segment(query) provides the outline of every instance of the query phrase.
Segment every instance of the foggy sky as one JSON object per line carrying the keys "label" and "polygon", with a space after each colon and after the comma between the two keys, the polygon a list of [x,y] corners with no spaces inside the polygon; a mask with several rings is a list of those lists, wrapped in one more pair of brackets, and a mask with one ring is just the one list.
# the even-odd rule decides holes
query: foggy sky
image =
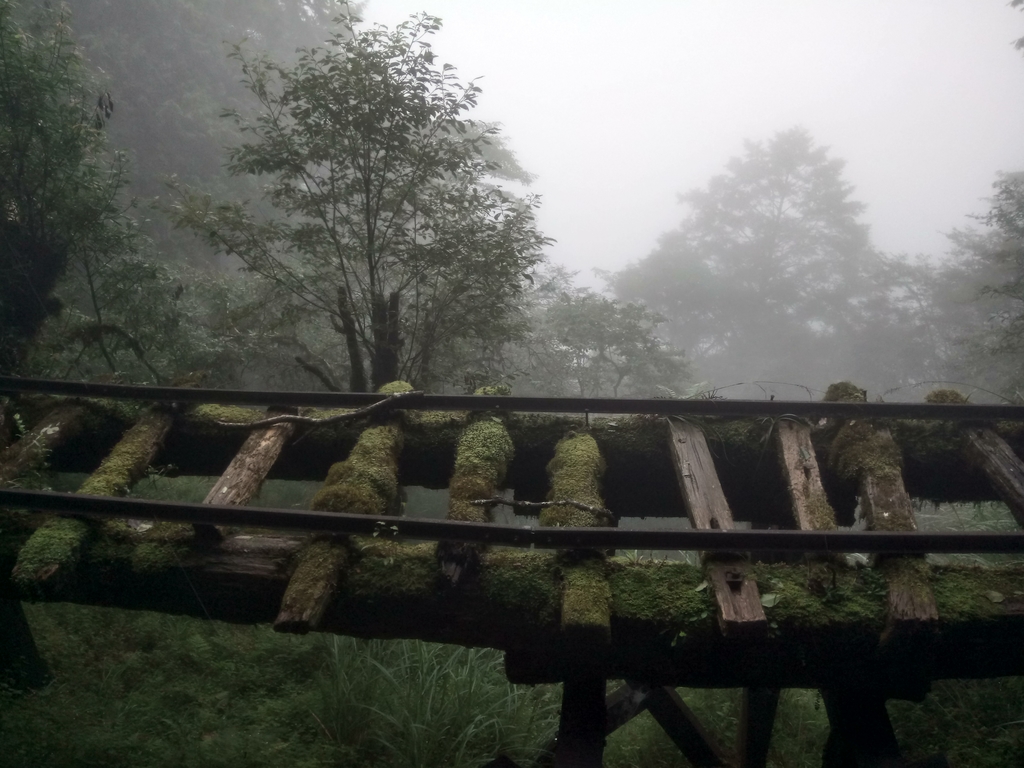
{"label": "foggy sky", "polygon": [[996,171],[1024,170],[1024,58],[1010,43],[1024,34],[1024,13],[1009,8],[1006,0],[730,0],[631,0],[519,0],[499,3],[476,0],[370,0],[363,9],[367,21],[394,25],[421,9],[444,19],[444,29],[431,41],[441,61],[455,64],[463,80],[479,77],[483,93],[475,118],[501,121],[524,167],[539,177],[531,191],[542,195],[541,228],[558,241],[548,252],[554,261],[580,271],[579,281],[599,286],[590,268],[615,270],[650,253],[659,235],[677,226],[684,212],[676,195],[703,184],[743,149],[743,139],[761,140],[798,124],[847,163],[845,178],[856,187],[854,198],[865,203],[875,245],[884,251],[941,255],[947,248],[944,232],[971,224],[966,214],[984,212]]}

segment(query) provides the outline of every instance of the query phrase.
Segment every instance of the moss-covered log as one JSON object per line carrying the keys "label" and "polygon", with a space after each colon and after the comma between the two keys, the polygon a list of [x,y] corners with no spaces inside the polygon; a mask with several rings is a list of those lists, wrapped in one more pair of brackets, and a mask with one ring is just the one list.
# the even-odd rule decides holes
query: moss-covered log
{"label": "moss-covered log", "polygon": [[54,450],[63,443],[69,442],[82,430],[86,415],[85,406],[73,403],[66,403],[57,406],[37,423],[18,440],[0,452],[0,487],[10,484],[26,472],[42,467]]}
{"label": "moss-covered log", "polygon": [[[492,508],[473,503],[480,500],[496,498],[504,483],[514,450],[505,423],[508,414],[494,415],[485,412],[466,416],[467,422],[458,440],[453,471],[449,486],[448,520],[484,523],[492,521]],[[437,558],[441,570],[454,586],[458,584],[464,575],[470,576],[476,573],[480,555],[486,548],[481,545],[440,540],[437,545]],[[474,394],[508,396],[512,391],[506,386],[480,387]]]}
{"label": "moss-covered log", "polygon": [[[83,549],[87,545],[93,526],[79,519],[58,517],[50,520],[36,531],[21,550],[12,575],[26,589],[58,593],[73,576]],[[92,495],[123,496],[144,475],[161,446],[173,422],[173,414],[163,409],[154,409],[147,412],[127,431],[119,442],[81,486],[79,492]],[[125,523],[117,521],[108,524],[127,528]]]}
{"label": "moss-covered log", "polygon": [[[594,651],[604,677],[644,680],[656,684],[737,687],[851,687],[884,681],[894,687],[919,682],[923,667],[930,678],[1024,675],[1024,568],[933,567],[927,576],[938,606],[938,628],[928,660],[915,653],[878,654],[887,611],[887,585],[884,576],[870,569],[836,569],[823,588],[813,567],[785,565],[754,565],[751,572],[762,594],[774,594],[773,606],[766,609],[772,627],[768,637],[722,640],[701,568],[670,562],[632,562],[612,557],[603,566],[610,595],[611,633],[609,646]],[[564,565],[558,555],[497,549],[483,555],[479,577],[453,591],[437,568],[433,544],[409,545],[374,538],[351,550],[346,576],[324,614],[319,630],[363,637],[408,638],[507,649],[510,676],[523,682],[558,681],[579,667],[581,646],[567,642],[559,616]],[[202,616],[238,623],[270,623],[275,617],[305,538],[237,534],[215,544],[181,540],[170,549],[161,540],[128,541],[104,534],[82,557],[73,587],[63,598],[74,602]],[[5,525],[0,541],[0,574],[7,574],[27,533]],[[0,581],[0,598],[31,598],[5,576]]]}

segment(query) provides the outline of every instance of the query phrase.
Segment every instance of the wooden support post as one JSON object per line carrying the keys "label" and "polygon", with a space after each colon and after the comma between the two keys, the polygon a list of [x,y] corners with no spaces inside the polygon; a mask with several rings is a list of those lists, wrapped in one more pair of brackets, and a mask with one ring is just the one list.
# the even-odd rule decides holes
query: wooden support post
{"label": "wooden support post", "polygon": [[566,681],[563,685],[562,705],[554,764],[554,768],[601,768],[606,735],[605,679],[596,677],[582,680]]}
{"label": "wooden support post", "polygon": [[[704,434],[699,428],[686,422],[670,420],[670,442],[674,467],[689,517],[694,528],[731,530],[734,526],[732,514],[722,490]],[[730,556],[717,556],[707,567],[708,578],[716,597],[719,624],[724,635],[728,637],[767,636],[767,622],[755,581],[746,579],[746,562],[740,555]]]}
{"label": "wooden support post", "polygon": [[1007,505],[1019,525],[1024,529],[1024,464],[1005,441],[991,429],[970,428],[965,430],[967,455],[977,465],[983,470],[999,495]]}
{"label": "wooden support post", "polygon": [[695,715],[685,704],[674,687],[667,686],[649,688],[645,703],[645,707],[664,730],[691,764],[697,768],[728,766],[729,762],[723,752],[706,731]]}
{"label": "wooden support post", "polygon": [[49,682],[50,674],[46,664],[39,653],[26,618],[20,601],[0,597],[0,682],[5,683],[16,690],[26,690],[40,688]]}
{"label": "wooden support post", "polygon": [[900,751],[885,705],[885,697],[877,691],[834,691],[822,691],[830,726],[830,732],[823,755],[823,768],[900,768],[903,764]]}
{"label": "wooden support post", "polygon": [[780,689],[758,688],[746,688],[743,692],[739,729],[737,737],[737,750],[739,757],[739,768],[765,768],[767,764],[767,757],[780,694]]}

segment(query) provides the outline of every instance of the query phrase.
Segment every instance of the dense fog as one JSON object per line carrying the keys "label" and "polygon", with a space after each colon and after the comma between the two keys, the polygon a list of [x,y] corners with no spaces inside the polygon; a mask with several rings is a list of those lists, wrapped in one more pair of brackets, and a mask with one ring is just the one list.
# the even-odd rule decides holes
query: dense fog
{"label": "dense fog", "polygon": [[1016,399],[1021,379],[1022,150],[1024,62],[1015,41],[1024,31],[1018,2],[862,3],[850,8],[805,2],[784,3],[486,4],[441,0],[425,12],[417,2],[143,2],[2,3],[7,106],[0,190],[7,282],[0,292],[0,365],[6,371],[50,377],[168,383],[198,371],[211,386],[368,390],[398,378],[432,391],[470,391],[487,383],[508,383],[519,394],[608,396],[817,398],[830,381],[853,380],[873,399],[921,399],[932,381],[956,382],[972,399]]}

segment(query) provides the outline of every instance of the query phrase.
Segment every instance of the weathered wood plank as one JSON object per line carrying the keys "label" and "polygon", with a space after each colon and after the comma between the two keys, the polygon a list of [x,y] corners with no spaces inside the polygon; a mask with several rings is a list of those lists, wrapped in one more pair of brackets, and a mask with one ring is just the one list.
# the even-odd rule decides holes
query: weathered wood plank
{"label": "weathered wood plank", "polygon": [[836,528],[835,514],[828,502],[822,485],[820,471],[811,437],[810,425],[786,419],[779,419],[774,426],[779,449],[779,457],[785,483],[792,506],[794,518],[800,530],[832,530]]}
{"label": "weathered wood plank", "polygon": [[598,677],[579,680],[566,681],[563,685],[562,705],[554,764],[555,768],[601,768],[606,735],[605,679]]}
{"label": "weathered wood plank", "polygon": [[[704,434],[698,427],[686,422],[670,420],[670,442],[674,466],[688,515],[694,528],[730,530],[734,528],[732,513],[722,490]],[[746,561],[739,555],[719,555],[707,563],[707,576],[716,597],[719,624],[724,635],[734,637],[767,634],[767,622],[755,581],[746,578]]]}
{"label": "weathered wood plank", "polygon": [[738,768],[765,768],[780,695],[779,689],[761,688],[745,688],[743,691],[739,727],[737,737],[737,752],[739,757]]}
{"label": "weathered wood plank", "polygon": [[280,454],[283,447],[295,432],[295,424],[283,423],[265,429],[253,431],[205,498],[203,503],[207,504],[245,506],[259,491],[267,475]]}
{"label": "weathered wood plank", "polygon": [[999,495],[1007,505],[1019,525],[1024,528],[1024,464],[1005,440],[991,429],[967,428],[965,432],[968,457],[984,471]]}
{"label": "weathered wood plank", "polygon": [[732,513],[724,496],[704,434],[698,426],[685,422],[670,419],[670,443],[672,450],[673,464],[689,517],[694,528],[730,530],[734,527]]}
{"label": "weathered wood plank", "polygon": [[[203,504],[230,506],[245,506],[258,494],[267,475],[279,456],[285,444],[295,432],[295,424],[284,423],[253,431],[248,437],[223,473],[204,499]],[[215,526],[195,525],[196,534],[205,538],[218,538],[220,534]],[[268,414],[281,412],[280,409],[268,409]]]}

